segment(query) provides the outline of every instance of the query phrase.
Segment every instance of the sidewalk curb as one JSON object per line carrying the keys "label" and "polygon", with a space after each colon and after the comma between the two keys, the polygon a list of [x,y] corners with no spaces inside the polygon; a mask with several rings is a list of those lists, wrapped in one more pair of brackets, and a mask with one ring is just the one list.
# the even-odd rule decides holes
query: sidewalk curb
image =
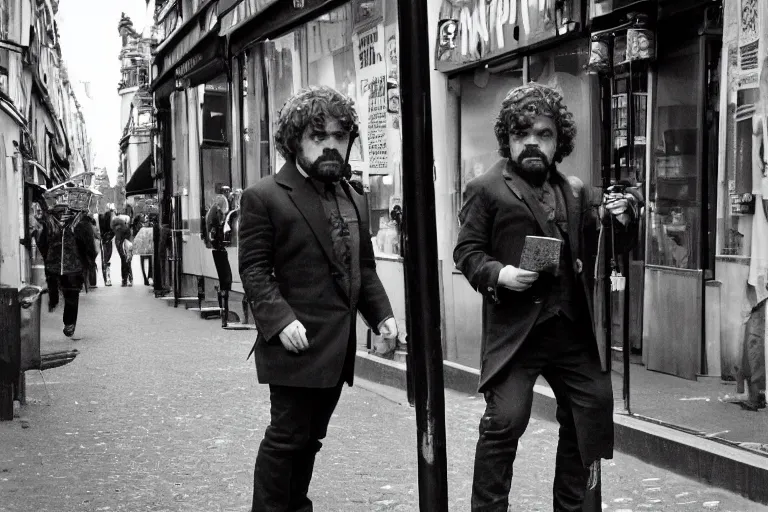
{"label": "sidewalk curb", "polygon": [[[754,502],[768,504],[768,458],[740,449],[620,413],[614,413],[616,451],[636,457],[648,463],[709,485],[737,493]],[[357,351],[355,375],[362,379],[405,390],[407,385],[405,364],[396,362],[371,355],[364,351]],[[467,394],[476,394],[479,371],[456,363],[444,361],[443,370],[445,388]],[[533,415],[555,422],[556,402],[550,388],[537,384],[534,388],[537,398],[533,403]]]}

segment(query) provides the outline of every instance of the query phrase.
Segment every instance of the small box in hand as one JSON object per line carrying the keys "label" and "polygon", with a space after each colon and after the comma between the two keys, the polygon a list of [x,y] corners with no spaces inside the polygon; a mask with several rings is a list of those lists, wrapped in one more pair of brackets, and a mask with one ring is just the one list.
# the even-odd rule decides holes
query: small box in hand
{"label": "small box in hand", "polygon": [[520,263],[520,268],[526,270],[536,272],[546,272],[554,275],[558,274],[560,259],[560,255],[563,242],[557,238],[534,236],[526,236],[525,242]]}

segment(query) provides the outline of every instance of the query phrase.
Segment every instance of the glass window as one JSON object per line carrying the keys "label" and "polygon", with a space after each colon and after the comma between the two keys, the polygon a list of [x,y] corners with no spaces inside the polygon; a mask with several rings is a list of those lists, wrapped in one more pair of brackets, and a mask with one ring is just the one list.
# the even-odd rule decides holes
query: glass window
{"label": "glass window", "polygon": [[245,180],[245,185],[248,186],[271,173],[270,153],[272,149],[268,115],[269,109],[263,107],[267,101],[263,80],[264,72],[264,45],[258,45],[246,50],[241,57],[242,95],[242,127],[241,140],[244,156],[243,160]]}
{"label": "glass window", "polygon": [[534,55],[529,58],[529,80],[553,87],[562,94],[566,105],[574,117],[577,133],[573,152],[558,165],[558,170],[567,176],[576,176],[586,184],[595,184],[593,178],[600,175],[599,165],[600,161],[599,145],[594,142],[600,140],[599,109],[597,78],[586,73],[585,67],[589,59],[589,43],[586,40],[563,45],[552,51]]}
{"label": "glass window", "polygon": [[654,161],[648,201],[648,214],[649,230],[647,255],[649,264],[688,269],[699,269],[702,225],[702,176],[699,156],[701,151],[699,138],[700,109],[699,42],[695,41],[665,54],[660,54],[657,68],[656,117],[653,154]]}
{"label": "glass window", "polygon": [[226,75],[221,75],[206,83],[203,87],[201,107],[202,141],[200,149],[202,192],[203,206],[206,212],[210,209],[217,195],[222,192],[222,186],[231,188],[232,184],[230,169],[228,137],[228,84]]}
{"label": "glass window", "polygon": [[498,152],[498,143],[493,129],[503,100],[509,91],[523,84],[522,61],[517,61],[486,75],[482,73],[471,73],[462,75],[460,79],[460,120],[460,157],[462,205],[465,199],[464,194],[468,181],[482,174],[501,158]]}
{"label": "glass window", "polygon": [[728,104],[727,134],[726,175],[721,192],[723,199],[723,225],[719,230],[721,254],[735,256],[750,256],[754,206],[743,200],[746,194],[751,194],[766,172],[762,132],[755,127],[755,108],[759,101],[759,89],[746,89],[733,93],[736,104]]}
{"label": "glass window", "polygon": [[[278,114],[285,102],[303,87],[300,52],[303,28],[297,31],[287,34],[268,43],[265,48],[267,64],[266,68],[268,85],[268,92],[271,115],[271,132],[273,136],[277,125]],[[272,161],[276,163],[272,168],[277,172],[284,165],[285,161],[271,143]],[[271,136],[269,140],[275,140]]]}
{"label": "glass window", "polygon": [[[245,65],[243,90],[246,102],[243,124],[248,167],[255,166],[259,158],[257,143],[252,137],[259,133],[262,154],[267,146],[271,152],[272,169],[277,172],[285,162],[272,145],[279,112],[286,100],[302,88],[312,85],[328,85],[354,99],[359,119],[359,135],[351,149],[350,160],[354,179],[361,181],[370,194],[371,226],[374,236],[381,229],[386,229],[388,240],[397,239],[399,232],[398,217],[391,212],[401,201],[401,137],[400,133],[397,28],[395,3],[385,9],[383,0],[369,2],[369,15],[357,24],[354,18],[352,5],[348,4],[331,11],[285,35],[249,49],[244,55]],[[250,106],[251,93],[256,99],[262,94],[257,83],[260,68],[258,53],[262,51],[268,99],[267,113],[259,112],[257,104]],[[397,243],[378,244],[378,250],[397,255],[400,249]],[[269,127],[269,137],[264,136],[265,118]]]}

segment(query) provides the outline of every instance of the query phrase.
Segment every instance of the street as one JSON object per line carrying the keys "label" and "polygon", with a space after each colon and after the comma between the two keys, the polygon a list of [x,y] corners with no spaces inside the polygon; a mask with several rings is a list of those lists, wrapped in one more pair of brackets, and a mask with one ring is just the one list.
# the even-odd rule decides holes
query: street
{"label": "street", "polygon": [[[254,333],[221,330],[219,321],[201,320],[191,312],[166,306],[143,286],[136,266],[137,284],[132,288],[102,287],[81,296],[80,318],[77,327],[78,342],[61,335],[60,309],[53,314],[44,313],[44,351],[77,348],[81,353],[72,364],[40,373],[28,372],[28,405],[21,410],[30,427],[23,429],[20,420],[0,424],[0,512],[120,511],[248,511],[250,505],[253,463],[269,417],[267,388],[258,384],[252,360],[246,361]],[[418,505],[414,409],[408,406],[403,392],[360,380],[355,387],[345,389],[318,460],[310,493],[317,511],[416,511]],[[614,460],[603,463],[603,510],[618,512],[713,510],[739,512],[767,510],[740,497],[683,478],[618,453]],[[558,425],[533,418],[521,443],[511,499],[515,511],[551,511],[551,489]],[[483,404],[480,398],[447,392],[447,416],[450,511],[469,511],[473,453]]]}

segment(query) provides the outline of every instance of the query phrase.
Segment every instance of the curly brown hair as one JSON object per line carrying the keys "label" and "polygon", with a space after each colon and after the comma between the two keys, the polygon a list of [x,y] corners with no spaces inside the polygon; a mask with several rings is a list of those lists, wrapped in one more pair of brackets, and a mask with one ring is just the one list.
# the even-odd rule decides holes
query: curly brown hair
{"label": "curly brown hair", "polygon": [[275,137],[276,148],[286,160],[295,160],[301,139],[307,127],[311,126],[319,131],[323,131],[328,118],[336,119],[344,131],[351,132],[357,130],[358,117],[354,107],[354,101],[329,86],[312,86],[300,91],[289,99],[280,110]]}
{"label": "curly brown hair", "polygon": [[561,94],[554,89],[537,83],[531,82],[510,91],[502,102],[502,107],[496,122],[494,129],[499,146],[499,154],[505,158],[511,158],[509,140],[511,128],[524,129],[531,126],[535,117],[543,115],[553,119],[557,129],[557,146],[552,163],[559,163],[573,151],[576,132],[575,122],[572,113],[568,111]]}

